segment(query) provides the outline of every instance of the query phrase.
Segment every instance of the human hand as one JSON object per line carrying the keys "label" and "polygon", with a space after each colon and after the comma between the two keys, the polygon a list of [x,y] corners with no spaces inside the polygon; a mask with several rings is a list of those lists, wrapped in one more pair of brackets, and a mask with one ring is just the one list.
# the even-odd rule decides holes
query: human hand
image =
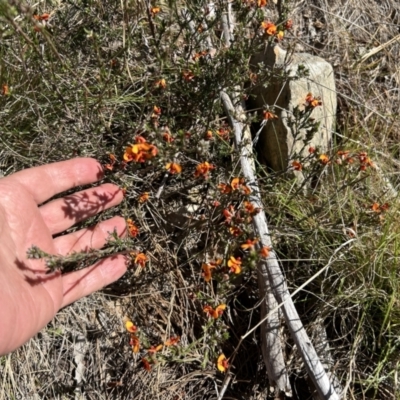
{"label": "human hand", "polygon": [[121,202],[123,198],[123,191],[113,184],[104,184],[40,205],[55,195],[77,186],[92,183],[102,178],[102,167],[96,160],[88,158],[78,158],[70,160],[28,169],[0,179],[0,355],[14,350],[42,329],[55,315],[59,309],[111,283],[121,277],[126,272],[126,259],[121,254],[106,258],[87,268],[62,275],[60,271],[48,273],[44,260],[28,259],[26,252],[33,245],[50,254],[64,255],[103,247],[110,233],[115,230],[120,237],[126,235],[126,225],[123,217],[114,217],[95,226],[54,238],[53,236],[66,230],[76,223],[92,216]]}

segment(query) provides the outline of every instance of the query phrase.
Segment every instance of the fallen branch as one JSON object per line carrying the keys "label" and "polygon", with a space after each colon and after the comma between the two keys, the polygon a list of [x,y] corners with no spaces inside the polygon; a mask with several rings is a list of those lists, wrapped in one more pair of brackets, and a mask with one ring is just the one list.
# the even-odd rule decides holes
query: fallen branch
{"label": "fallen branch", "polygon": [[[272,292],[276,300],[282,305],[282,309],[288,328],[304,362],[308,373],[321,399],[338,400],[339,398],[332,385],[306,332],[295,307],[293,302],[284,277],[280,269],[275,253],[272,250],[267,260],[260,262],[260,269],[259,276],[268,277]],[[250,196],[250,202],[257,208],[262,209],[262,204],[261,197],[254,172],[250,162],[253,158],[252,146],[246,146],[243,142],[243,138],[244,124],[238,121],[238,116],[242,108],[240,105],[236,111],[228,94],[222,91],[220,95],[225,112],[233,129],[236,148],[240,151],[240,160],[243,174],[248,184],[252,189],[252,193]],[[271,247],[272,244],[264,211],[262,211],[253,217],[253,224],[257,235],[260,239],[261,245]]]}

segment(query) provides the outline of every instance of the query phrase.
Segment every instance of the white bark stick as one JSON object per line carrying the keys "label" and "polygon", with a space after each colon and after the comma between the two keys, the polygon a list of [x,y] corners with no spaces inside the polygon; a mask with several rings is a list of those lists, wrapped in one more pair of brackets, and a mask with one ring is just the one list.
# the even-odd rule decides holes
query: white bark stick
{"label": "white bark stick", "polygon": [[[292,337],[297,346],[301,356],[304,362],[308,373],[315,386],[320,398],[326,400],[339,400],[339,397],[335,391],[305,330],[293,302],[284,277],[280,269],[275,253],[272,250],[267,260],[260,263],[261,271],[265,270],[268,276],[272,291],[277,301],[282,304],[282,308],[284,316]],[[229,97],[225,92],[221,92],[220,95],[226,114],[230,123],[233,128],[236,147],[240,152],[240,158],[242,171],[247,183],[253,189],[249,199],[255,207],[262,209],[262,203],[260,194],[255,175],[250,162],[253,156],[251,147],[245,146],[242,139],[244,127],[235,117],[237,113]],[[261,246],[268,246],[272,248],[272,244],[264,211],[262,211],[253,217],[254,228],[258,237],[260,238]]]}

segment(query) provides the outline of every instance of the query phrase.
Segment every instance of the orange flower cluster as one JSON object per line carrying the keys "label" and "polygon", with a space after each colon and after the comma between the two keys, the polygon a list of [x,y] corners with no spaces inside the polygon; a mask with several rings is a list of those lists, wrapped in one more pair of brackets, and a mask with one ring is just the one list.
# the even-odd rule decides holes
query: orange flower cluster
{"label": "orange flower cluster", "polygon": [[228,370],[229,366],[229,361],[224,354],[222,354],[218,357],[217,362],[217,367],[220,372],[225,372]]}
{"label": "orange flower cluster", "polygon": [[196,170],[194,176],[197,177],[201,177],[205,179],[207,179],[209,174],[211,170],[215,169],[215,166],[207,162],[200,163],[202,164],[197,165]]}
{"label": "orange flower cluster", "polygon": [[208,305],[204,306],[203,311],[211,317],[215,319],[219,318],[223,313],[226,308],[226,304],[220,304],[214,309],[210,306]]}
{"label": "orange flower cluster", "polygon": [[138,202],[143,204],[143,203],[147,202],[150,196],[150,193],[148,192],[143,192],[143,193],[139,195]]}
{"label": "orange flower cluster", "polygon": [[311,94],[313,93],[308,93],[305,99],[305,106],[309,108],[315,108],[322,105],[322,102],[320,97],[315,97]]}
{"label": "orange flower cluster", "polygon": [[242,264],[241,258],[239,257],[235,258],[234,256],[231,256],[227,263],[228,267],[229,267],[231,272],[235,274],[240,274],[242,270],[241,266]]}
{"label": "orange flower cluster", "polygon": [[261,27],[264,31],[267,36],[275,36],[276,39],[280,41],[281,40],[283,39],[284,35],[284,31],[280,30],[279,29],[279,32],[277,27],[274,23],[267,21],[263,21],[261,25]]}
{"label": "orange flower cluster", "polygon": [[182,169],[181,165],[176,163],[175,163],[171,162],[173,163],[168,163],[165,168],[171,174],[177,174],[181,173]]}
{"label": "orange flower cluster", "polygon": [[136,237],[139,233],[139,229],[133,222],[130,218],[126,220],[128,229],[129,232],[132,237]]}
{"label": "orange flower cluster", "polygon": [[371,207],[372,211],[376,212],[374,213],[379,213],[387,211],[389,208],[390,207],[388,203],[385,203],[381,205],[379,203],[375,202]]}
{"label": "orange flower cluster", "polygon": [[231,189],[232,187],[233,191],[238,190],[242,192],[243,194],[248,195],[251,193],[251,189],[247,186],[246,187],[244,178],[240,178],[236,177],[232,179],[231,184]]}
{"label": "orange flower cluster", "polygon": [[154,157],[159,153],[157,147],[149,143],[147,143],[146,139],[141,136],[136,136],[136,143],[127,147],[123,156],[124,162],[138,162],[142,163]]}

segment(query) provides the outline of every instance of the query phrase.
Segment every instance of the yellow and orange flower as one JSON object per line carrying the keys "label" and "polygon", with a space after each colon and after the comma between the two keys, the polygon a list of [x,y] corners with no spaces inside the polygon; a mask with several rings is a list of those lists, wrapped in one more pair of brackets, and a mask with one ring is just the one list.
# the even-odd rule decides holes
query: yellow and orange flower
{"label": "yellow and orange flower", "polygon": [[283,40],[284,36],[284,31],[280,30],[276,35],[276,39],[279,41]]}
{"label": "yellow and orange flower", "polygon": [[157,88],[165,89],[167,85],[166,80],[163,78],[158,80],[154,83],[154,86]]}
{"label": "yellow and orange flower", "polygon": [[255,245],[258,243],[259,239],[255,238],[257,239],[247,239],[245,243],[241,244],[240,248],[241,247],[244,250],[253,250]]}
{"label": "yellow and orange flower", "polygon": [[260,212],[260,208],[256,208],[252,203],[248,201],[244,201],[244,207],[246,212],[252,216]]}
{"label": "yellow and orange flower", "polygon": [[168,163],[165,168],[167,169],[170,174],[177,174],[181,173],[182,169],[181,165],[176,163],[171,162],[173,163]]}
{"label": "yellow and orange flower", "polygon": [[136,333],[138,329],[130,319],[126,319],[125,322],[125,327],[128,332],[132,333]]}
{"label": "yellow and orange flower", "polygon": [[324,165],[327,165],[328,164],[330,160],[329,161],[329,156],[325,154],[321,154],[319,157],[320,162]]}
{"label": "yellow and orange flower", "polygon": [[315,97],[311,94],[313,93],[308,93],[305,100],[306,102],[306,106],[313,108],[317,107],[322,105],[322,102],[320,97]]}
{"label": "yellow and orange flower", "polygon": [[245,182],[244,178],[234,177],[231,182],[231,186],[234,191],[237,190],[239,190],[243,192],[243,194],[247,195],[251,193],[251,189],[247,186],[246,187]]}
{"label": "yellow and orange flower", "polygon": [[176,337],[172,337],[167,340],[164,344],[164,345],[168,347],[171,346],[172,346],[176,344],[180,341],[180,337],[178,336],[174,336]]}
{"label": "yellow and orange flower", "polygon": [[220,127],[217,132],[218,136],[225,140],[228,140],[230,135],[231,130],[229,129],[231,128],[227,127],[223,126],[225,127]]}
{"label": "yellow and orange flower", "polygon": [[257,0],[257,6],[260,8],[265,7],[267,5],[268,1],[266,0]]}
{"label": "yellow and orange flower", "polygon": [[235,226],[231,226],[230,228],[229,226],[229,231],[234,237],[238,237],[239,236],[243,233],[241,229],[239,227]]}
{"label": "yellow and orange flower", "polygon": [[264,30],[267,35],[272,36],[276,34],[277,32],[277,27],[274,23],[270,22],[269,22],[263,21],[265,22],[262,22],[261,26]]}
{"label": "yellow and orange flower", "polygon": [[234,256],[231,256],[227,263],[228,267],[229,267],[231,272],[236,274],[240,274],[242,270],[241,266],[242,264],[241,258],[239,257],[235,258]]}
{"label": "yellow and orange flower", "polygon": [[226,304],[219,304],[214,310],[212,307],[208,305],[204,306],[203,311],[211,317],[215,319],[219,318],[223,313],[226,308]]}
{"label": "yellow and orange flower", "polygon": [[146,351],[150,354],[154,354],[159,351],[162,350],[163,346],[163,344],[160,344],[156,346],[152,346]]}
{"label": "yellow and orange flower", "polygon": [[133,222],[130,218],[126,220],[128,229],[129,232],[132,237],[136,237],[139,233],[139,229]]}
{"label": "yellow and orange flower", "polygon": [[216,266],[214,266],[208,263],[203,263],[202,265],[202,269],[203,273],[202,273],[205,280],[207,282],[211,281],[212,277],[212,270],[216,268]]}
{"label": "yellow and orange flower", "polygon": [[224,354],[222,354],[218,357],[217,362],[217,367],[220,372],[225,372],[227,371],[229,367],[229,363],[228,360]]}
{"label": "yellow and orange flower", "polygon": [[116,156],[113,154],[109,154],[110,162],[110,163],[104,165],[105,168],[111,171],[114,169],[114,165],[116,161]]}
{"label": "yellow and orange flower", "polygon": [[140,342],[139,338],[135,335],[132,334],[130,338],[130,346],[132,347],[132,351],[135,353],[138,353],[140,348]]}
{"label": "yellow and orange flower", "polygon": [[264,110],[263,113],[263,119],[265,120],[278,119],[278,116],[275,114],[267,110]]}
{"label": "yellow and orange flower", "polygon": [[143,269],[145,266],[146,262],[148,262],[148,257],[143,253],[139,253],[135,255],[134,263],[142,267]]}
{"label": "yellow and orange flower", "polygon": [[148,192],[144,192],[141,194],[140,195],[138,199],[138,202],[143,204],[143,203],[147,202],[150,196],[150,193]]}
{"label": "yellow and orange flower", "polygon": [[271,250],[271,247],[267,246],[265,246],[260,249],[259,254],[260,256],[266,258],[268,257]]}
{"label": "yellow and orange flower", "polygon": [[160,13],[161,9],[160,7],[151,7],[150,10],[150,12],[153,18],[159,13]]}
{"label": "yellow and orange flower", "polygon": [[[128,146],[125,151],[123,158],[125,162],[129,162],[133,161],[142,163],[154,157],[158,154],[158,150],[156,146],[153,145],[146,142],[141,142]],[[141,137],[137,137],[144,140],[145,139]]]}
{"label": "yellow and orange flower", "polygon": [[222,194],[230,194],[232,191],[232,189],[230,185],[224,183],[220,183],[219,185],[218,183],[218,188]]}
{"label": "yellow and orange flower", "polygon": [[200,163],[202,164],[197,165],[196,170],[194,176],[197,177],[202,177],[206,179],[207,179],[210,172],[212,170],[216,167],[215,166],[207,162]]}

